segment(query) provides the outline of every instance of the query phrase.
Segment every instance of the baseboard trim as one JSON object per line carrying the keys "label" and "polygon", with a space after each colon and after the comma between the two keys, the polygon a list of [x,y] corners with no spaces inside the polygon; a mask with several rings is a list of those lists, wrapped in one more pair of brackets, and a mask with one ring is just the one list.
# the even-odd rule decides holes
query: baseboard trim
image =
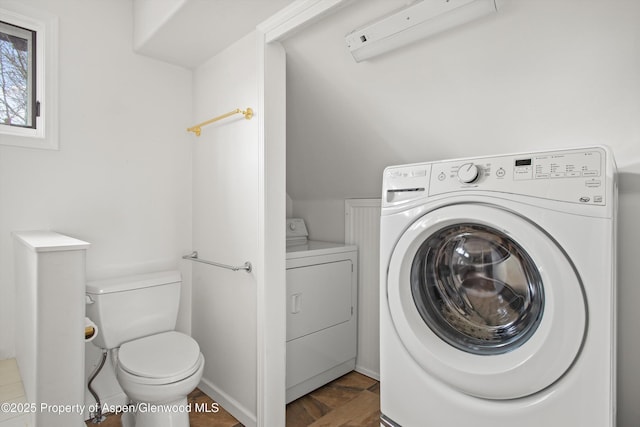
{"label": "baseboard trim", "polygon": [[374,379],[378,381],[380,381],[380,376],[379,372],[376,372],[359,365],[356,365],[355,370],[356,371],[362,374]]}
{"label": "baseboard trim", "polygon": [[203,378],[198,386],[199,389],[214,400],[246,427],[256,427],[257,423],[256,414],[251,412],[237,401],[221,390],[209,381]]}

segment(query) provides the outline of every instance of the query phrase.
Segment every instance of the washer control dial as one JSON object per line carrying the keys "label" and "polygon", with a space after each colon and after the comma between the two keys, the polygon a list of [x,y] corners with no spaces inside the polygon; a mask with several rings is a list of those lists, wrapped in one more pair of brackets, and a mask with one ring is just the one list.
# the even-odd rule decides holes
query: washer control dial
{"label": "washer control dial", "polygon": [[458,180],[462,183],[469,184],[475,182],[479,178],[480,174],[480,169],[476,164],[469,162],[471,163],[466,163],[460,166],[457,173]]}

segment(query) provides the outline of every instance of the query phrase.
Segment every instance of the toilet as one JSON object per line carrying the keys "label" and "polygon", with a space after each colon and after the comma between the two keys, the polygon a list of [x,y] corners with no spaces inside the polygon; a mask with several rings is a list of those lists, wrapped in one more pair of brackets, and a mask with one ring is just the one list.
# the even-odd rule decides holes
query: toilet
{"label": "toilet", "polygon": [[117,379],[121,387],[133,404],[134,411],[124,413],[122,417],[123,427],[189,427],[187,395],[197,386],[202,376],[204,365],[204,358],[196,341],[188,335],[175,331],[180,295],[181,277],[178,271],[162,272],[90,282],[86,285],[87,302],[87,315],[97,326],[99,332],[93,341],[95,345],[112,351]]}

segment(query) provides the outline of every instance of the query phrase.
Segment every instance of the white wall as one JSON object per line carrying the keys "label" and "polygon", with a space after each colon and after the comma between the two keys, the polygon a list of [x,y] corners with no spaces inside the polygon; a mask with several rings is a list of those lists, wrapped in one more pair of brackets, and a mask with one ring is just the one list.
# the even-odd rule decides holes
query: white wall
{"label": "white wall", "polygon": [[[192,137],[193,159],[193,244],[202,259],[230,265],[242,265],[246,260],[255,263],[259,255],[258,240],[259,166],[259,121],[257,117],[247,120],[240,114],[202,128],[201,137]],[[201,388],[246,425],[256,425],[257,401],[257,287],[255,272],[233,271],[202,264],[193,264],[193,336],[198,341],[206,361]],[[196,122],[201,122],[238,108],[256,108],[258,101],[258,64],[256,34],[251,33],[194,70],[194,115]]]}
{"label": "white wall", "polygon": [[499,0],[500,13],[363,63],[355,63],[345,47],[343,35],[407,3],[402,0],[370,0],[356,2],[284,42],[288,57],[287,191],[293,201],[293,216],[306,217],[312,239],[340,240],[344,237],[343,198],[379,197],[382,169],[388,165],[461,157],[605,143],[613,148],[621,171],[620,199],[619,368],[619,427],[635,426],[640,415],[637,397],[640,393],[640,347],[634,330],[639,322],[635,247],[640,237],[640,226],[636,221],[640,197],[640,25],[640,2],[633,0]]}
{"label": "white wall", "polygon": [[[87,251],[87,275],[89,280],[111,276],[165,269],[182,268],[185,281],[183,301],[189,307],[190,265],[179,256],[191,250],[191,149],[185,128],[191,124],[191,73],[184,69],[134,54],[132,50],[132,5],[130,0],[21,0],[21,4],[46,11],[59,17],[60,111],[60,151],[43,151],[0,146],[0,359],[14,356],[14,301],[15,297],[11,232],[17,230],[50,229],[90,242],[92,247]],[[190,320],[183,304],[179,328],[188,331]]]}
{"label": "white wall", "polygon": [[254,116],[250,121],[238,114],[204,127],[200,137],[193,137],[193,245],[202,259],[239,267],[247,260],[252,264],[252,272],[235,271],[198,263],[193,265],[192,331],[207,361],[200,387],[246,426],[285,425],[285,240],[284,219],[286,212],[285,171],[285,124],[286,109],[284,95],[286,89],[284,49],[277,43],[264,44],[264,34],[254,30],[194,70],[194,121],[201,122],[236,109],[253,108]]}

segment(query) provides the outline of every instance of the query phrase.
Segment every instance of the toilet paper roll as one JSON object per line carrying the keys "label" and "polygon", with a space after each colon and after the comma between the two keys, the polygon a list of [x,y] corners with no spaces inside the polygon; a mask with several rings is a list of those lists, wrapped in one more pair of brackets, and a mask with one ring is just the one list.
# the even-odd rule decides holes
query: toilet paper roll
{"label": "toilet paper roll", "polygon": [[92,320],[87,317],[85,317],[85,342],[89,342],[91,341],[95,338],[98,333],[98,329],[96,325]]}

